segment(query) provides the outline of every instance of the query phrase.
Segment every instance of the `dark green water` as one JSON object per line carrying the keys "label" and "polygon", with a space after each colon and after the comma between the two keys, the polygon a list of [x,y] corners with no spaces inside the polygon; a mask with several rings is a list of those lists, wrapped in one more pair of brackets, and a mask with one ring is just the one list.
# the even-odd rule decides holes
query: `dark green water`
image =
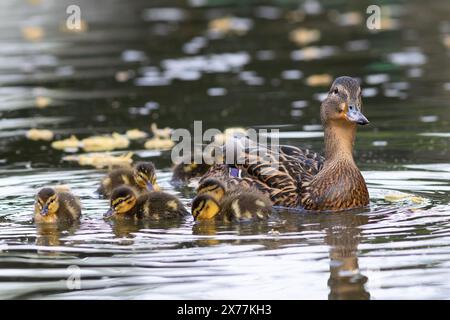
{"label": "dark green water", "polygon": [[[450,115],[450,69],[449,59],[450,15],[449,1],[382,1],[383,17],[390,17],[388,28],[374,33],[365,28],[366,9],[371,1],[323,2],[319,7],[310,1],[303,19],[294,22],[292,11],[299,7],[304,11],[304,1],[283,0],[268,2],[212,0],[208,1],[5,1],[0,6],[0,298],[27,298],[82,299],[105,298],[134,299],[174,298],[219,299],[235,298],[340,299],[441,299],[450,297]],[[202,226],[194,224],[191,217],[172,223],[130,225],[106,223],[101,217],[109,205],[93,193],[104,171],[61,161],[65,153],[51,148],[49,142],[27,140],[24,133],[31,128],[52,129],[59,140],[75,133],[79,138],[135,128],[148,131],[149,123],[192,130],[194,120],[202,120],[204,128],[224,129],[230,127],[278,128],[282,133],[281,143],[323,150],[319,113],[321,95],[329,86],[308,87],[306,80],[310,75],[327,73],[333,77],[344,75],[356,76],[362,81],[364,109],[372,124],[359,130],[356,146],[356,159],[368,184],[371,200],[370,209],[350,214],[296,214],[282,211],[278,220],[258,224]],[[80,224],[64,230],[32,225],[33,196],[41,186],[57,183],[69,184],[83,202],[83,218]],[[192,189],[175,190],[170,184],[171,172],[170,152],[143,152],[142,143],[133,142],[128,149],[135,152],[134,160],[150,159],[157,165],[160,184],[166,190],[180,196],[186,205],[190,204]],[[302,47],[289,40],[289,31],[300,27],[321,30],[321,39],[308,45],[322,49],[310,60],[301,59]],[[242,35],[214,36],[207,32],[209,20],[229,15],[239,17],[249,31]],[[68,4],[78,4],[89,29],[80,33],[62,32]],[[421,197],[421,201],[389,202],[385,197],[398,191]],[[81,289],[71,289],[66,282],[74,265],[81,272]],[[340,16],[336,13],[357,12],[363,20],[346,26],[352,15]],[[41,109],[36,107],[36,97],[47,97],[51,105]],[[130,79],[118,82],[117,73],[126,71]],[[34,34],[35,40],[24,38],[24,29]]]}

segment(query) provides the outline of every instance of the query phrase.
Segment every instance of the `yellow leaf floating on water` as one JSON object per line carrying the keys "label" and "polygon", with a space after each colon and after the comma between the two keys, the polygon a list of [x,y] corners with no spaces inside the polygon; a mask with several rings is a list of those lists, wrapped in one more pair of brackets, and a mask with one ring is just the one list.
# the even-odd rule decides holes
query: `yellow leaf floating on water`
{"label": "yellow leaf floating on water", "polygon": [[37,107],[41,109],[45,108],[49,106],[51,102],[51,99],[48,97],[43,96],[39,96],[35,98],[35,102],[36,106]]}
{"label": "yellow leaf floating on water", "polygon": [[218,18],[210,21],[208,25],[208,31],[213,33],[222,34],[230,34],[243,35],[247,33],[251,28],[253,23],[250,19],[233,17],[228,16],[226,17]]}
{"label": "yellow leaf floating on water", "polygon": [[331,83],[333,79],[331,75],[327,74],[315,74],[317,75],[312,75],[307,78],[306,81],[307,85],[310,86],[327,86]]}
{"label": "yellow leaf floating on water", "polygon": [[289,36],[290,40],[294,42],[299,45],[306,45],[313,42],[320,40],[321,34],[320,30],[315,29],[311,29],[299,28],[292,31],[291,32]]}
{"label": "yellow leaf floating on water", "polygon": [[101,168],[119,166],[129,166],[133,162],[132,157],[134,153],[130,152],[129,153],[117,156],[112,155],[108,153],[95,153],[78,155],[74,155],[63,157],[63,161],[73,161],[77,162],[82,166],[92,166],[99,169]]}
{"label": "yellow leaf floating on water", "polygon": [[45,33],[43,28],[38,26],[27,26],[22,28],[22,34],[24,38],[25,39],[31,41],[39,41],[43,38]]}
{"label": "yellow leaf floating on water", "polygon": [[49,130],[43,129],[31,129],[27,131],[26,136],[29,139],[35,141],[41,140],[48,141],[52,140],[54,136],[53,132]]}
{"label": "yellow leaf floating on water", "polygon": [[420,204],[425,202],[425,199],[421,197],[405,193],[401,193],[397,192],[398,193],[391,193],[384,196],[384,198],[386,201],[393,202],[410,201],[417,204]]}
{"label": "yellow leaf floating on water", "polygon": [[123,149],[128,147],[130,142],[128,138],[117,133],[113,133],[112,135],[96,136],[89,137],[81,140],[81,146],[84,150],[89,152],[94,151],[110,151],[116,149]]}
{"label": "yellow leaf floating on water", "polygon": [[154,137],[154,138],[147,140],[144,146],[147,149],[163,150],[167,149],[171,149],[175,144],[171,139],[167,138]]}
{"label": "yellow leaf floating on water", "polygon": [[168,127],[162,128],[160,129],[158,128],[156,123],[152,123],[150,128],[155,137],[164,138],[170,138],[172,132],[174,130]]}
{"label": "yellow leaf floating on water", "polygon": [[146,138],[149,135],[145,132],[137,129],[131,129],[126,131],[126,137],[131,140],[134,140]]}
{"label": "yellow leaf floating on water", "polygon": [[70,138],[62,140],[55,141],[51,143],[52,148],[59,150],[74,149],[78,149],[80,146],[80,142],[77,138],[76,136],[72,135]]}

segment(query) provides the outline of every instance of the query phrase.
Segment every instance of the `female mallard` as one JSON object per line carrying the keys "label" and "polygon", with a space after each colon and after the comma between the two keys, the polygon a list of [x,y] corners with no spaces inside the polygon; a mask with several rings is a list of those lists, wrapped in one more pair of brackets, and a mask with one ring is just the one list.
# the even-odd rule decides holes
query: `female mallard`
{"label": "female mallard", "polygon": [[38,192],[35,199],[34,216],[34,222],[39,223],[73,222],[79,219],[81,215],[81,206],[78,198],[68,191],[61,191],[56,188],[45,187]]}
{"label": "female mallard", "polygon": [[[344,76],[336,79],[333,83],[327,97],[323,102],[320,109],[321,120],[324,128],[325,158],[313,152],[290,146],[280,146],[277,151],[265,150],[267,156],[263,157],[252,154],[247,149],[245,161],[235,162],[233,167],[240,170],[240,177],[230,175],[223,165],[217,165],[211,168],[204,178],[221,175],[229,183],[248,184],[253,185],[269,195],[272,201],[276,205],[288,207],[302,207],[307,210],[322,211],[335,211],[363,207],[369,204],[369,195],[364,179],[354,161],[352,152],[356,133],[357,124],[364,125],[370,123],[362,113],[361,87],[356,79]],[[276,163],[269,160],[277,159]]]}
{"label": "female mallard", "polygon": [[100,187],[96,191],[103,196],[109,197],[114,189],[121,185],[127,185],[135,188],[137,192],[148,191],[159,191],[160,189],[156,181],[156,170],[154,164],[151,162],[141,162],[136,164],[132,169],[128,168],[118,168],[111,171],[107,176],[102,179]]}
{"label": "female mallard", "polygon": [[203,181],[197,189],[198,195],[193,201],[192,206],[192,214],[195,220],[221,220],[226,222],[235,221],[262,220],[267,219],[270,215],[272,211],[272,205],[270,199],[258,190],[242,188],[232,188],[226,189],[225,185],[216,179],[209,178]]}
{"label": "female mallard", "polygon": [[167,218],[172,218],[184,216],[189,214],[179,199],[172,195],[164,192],[158,191],[137,195],[133,189],[124,185],[113,190],[110,201],[110,208],[106,214],[104,215],[106,218],[111,217],[122,219],[152,219],[157,220]]}

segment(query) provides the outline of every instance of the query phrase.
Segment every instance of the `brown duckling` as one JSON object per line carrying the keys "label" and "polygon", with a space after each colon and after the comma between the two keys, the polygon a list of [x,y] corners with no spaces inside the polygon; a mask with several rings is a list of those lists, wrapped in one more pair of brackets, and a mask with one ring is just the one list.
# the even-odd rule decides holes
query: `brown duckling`
{"label": "brown duckling", "polygon": [[159,191],[137,195],[133,189],[124,185],[113,190],[110,201],[110,208],[104,216],[106,218],[112,217],[120,219],[152,219],[156,220],[163,219],[181,217],[189,214],[189,213],[178,198],[170,194]]}
{"label": "brown duckling", "polygon": [[199,178],[203,176],[207,172],[211,166],[205,163],[178,163],[173,169],[173,175],[171,181],[173,183],[186,183],[195,178]]}
{"label": "brown duckling", "polygon": [[260,190],[269,196],[275,205],[287,207],[300,207],[308,210],[321,211],[335,211],[365,207],[369,204],[369,195],[365,181],[353,158],[353,147],[356,135],[357,125],[365,125],[370,123],[362,113],[361,89],[358,80],[345,76],[338,78],[334,81],[326,98],[321,105],[320,112],[321,120],[324,128],[325,158],[312,151],[291,146],[280,146],[277,151],[266,149],[267,159],[278,158],[276,165],[272,162],[258,156],[252,158],[248,154],[248,159],[253,160],[232,165],[242,171],[243,178],[230,176],[226,170],[217,170],[217,166],[213,166],[203,179],[209,176],[216,176],[222,172],[226,173],[220,179],[241,182],[253,180]]}
{"label": "brown duckling", "polygon": [[272,211],[272,204],[269,198],[258,190],[251,188],[232,188],[226,189],[225,185],[219,180],[210,178],[205,180],[199,185],[197,197],[193,200],[192,207],[192,214],[195,220],[221,220],[226,222],[235,221],[264,220],[268,218]]}
{"label": "brown duckling", "polygon": [[81,207],[79,199],[71,193],[67,191],[60,191],[55,188],[45,187],[38,192],[35,199],[34,218],[34,222],[39,223],[73,222],[79,220],[81,213]]}
{"label": "brown duckling", "polygon": [[106,197],[109,197],[114,189],[121,185],[127,185],[133,187],[137,192],[150,191],[159,191],[160,189],[156,180],[156,170],[154,164],[151,162],[140,162],[135,164],[133,168],[118,168],[111,171],[107,176],[102,179],[100,187],[97,190],[98,193]]}

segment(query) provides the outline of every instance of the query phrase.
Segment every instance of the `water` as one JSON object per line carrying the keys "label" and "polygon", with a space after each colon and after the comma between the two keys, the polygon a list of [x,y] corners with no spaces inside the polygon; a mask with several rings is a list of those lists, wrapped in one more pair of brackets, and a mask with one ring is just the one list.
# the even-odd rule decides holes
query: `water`
{"label": "water", "polygon": [[[372,32],[365,27],[365,8],[372,3],[358,1],[346,6],[327,2],[272,1],[272,5],[248,6],[245,1],[148,1],[96,1],[79,1],[86,31],[75,33],[63,31],[68,1],[33,0],[20,2],[6,0],[0,3],[0,298],[65,299],[119,298],[124,299],[188,298],[201,299],[253,298],[322,299],[442,299],[450,296],[450,213],[449,198],[450,182],[449,105],[450,89],[448,37],[450,33],[449,8],[445,2],[389,1],[384,8],[386,31]],[[233,225],[197,225],[190,216],[180,221],[131,224],[106,222],[101,217],[109,205],[92,194],[105,171],[61,161],[65,153],[51,148],[49,142],[27,140],[24,135],[29,128],[52,129],[58,139],[74,134],[81,137],[136,128],[148,131],[149,123],[192,130],[194,120],[203,120],[203,127],[223,129],[234,126],[281,129],[282,143],[322,150],[322,135],[318,113],[319,101],[329,86],[310,86],[316,74],[351,75],[363,80],[365,113],[372,123],[358,131],[356,159],[368,184],[371,200],[370,209],[338,214],[303,214],[282,211],[267,223]],[[68,184],[81,197],[84,210],[80,224],[65,228],[32,225],[33,196],[39,187],[57,183]],[[128,149],[136,152],[134,159],[150,159],[156,163],[161,186],[189,205],[194,191],[190,188],[172,188],[170,152],[143,152],[142,143],[133,142]],[[297,45],[289,39],[289,32],[299,27],[321,31],[319,41]],[[208,31],[208,21],[229,15],[238,18],[231,34],[221,34],[222,29]],[[392,195],[402,192],[411,196],[396,202]],[[69,279],[80,272],[81,288]],[[307,16],[293,11],[300,5]]]}

